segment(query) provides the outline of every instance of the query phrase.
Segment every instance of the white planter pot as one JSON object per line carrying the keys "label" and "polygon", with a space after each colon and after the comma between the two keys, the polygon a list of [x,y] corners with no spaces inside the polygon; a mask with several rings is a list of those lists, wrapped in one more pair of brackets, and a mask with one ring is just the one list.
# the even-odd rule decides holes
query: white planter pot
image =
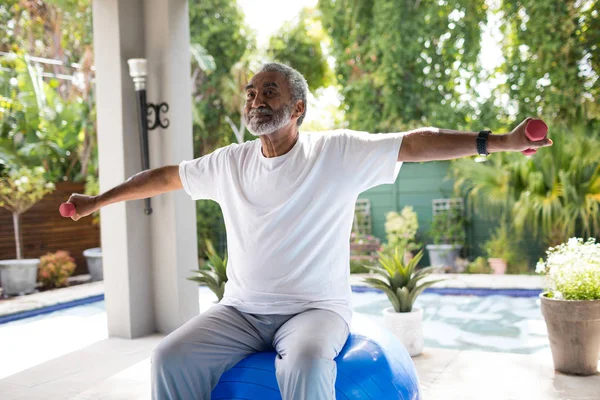
{"label": "white planter pot", "polygon": [[15,260],[4,260],[0,261],[0,279],[2,283],[3,293],[5,296],[16,295],[23,295],[31,293],[35,291],[37,279],[37,273],[40,260],[38,259],[27,259]]}
{"label": "white planter pot", "polygon": [[86,258],[89,273],[92,281],[96,281],[103,280],[103,273],[102,252],[101,248],[92,248],[84,250],[83,254]]}
{"label": "white planter pot", "polygon": [[423,350],[424,339],[423,335],[422,318],[423,314],[422,309],[414,308],[410,313],[396,313],[392,306],[383,310],[384,326],[390,330],[401,342],[405,347],[411,357],[421,354]]}

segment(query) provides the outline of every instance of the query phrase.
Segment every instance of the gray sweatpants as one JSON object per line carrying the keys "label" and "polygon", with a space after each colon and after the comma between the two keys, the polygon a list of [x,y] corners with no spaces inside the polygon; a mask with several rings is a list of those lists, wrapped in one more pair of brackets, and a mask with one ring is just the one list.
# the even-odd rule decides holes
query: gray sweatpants
{"label": "gray sweatpants", "polygon": [[152,354],[152,400],[208,400],[221,375],[251,353],[275,350],[278,354],[275,361],[276,375],[283,400],[335,400],[336,365],[333,359],[338,355],[346,341],[349,333],[346,322],[335,312],[315,308],[295,315],[263,315],[243,313],[232,307],[218,304],[189,321],[162,340]]}

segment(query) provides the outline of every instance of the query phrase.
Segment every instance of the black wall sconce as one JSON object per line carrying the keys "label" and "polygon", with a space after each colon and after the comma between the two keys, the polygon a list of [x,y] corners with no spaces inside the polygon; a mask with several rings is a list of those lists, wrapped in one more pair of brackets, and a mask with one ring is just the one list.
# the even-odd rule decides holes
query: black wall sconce
{"label": "black wall sconce", "polygon": [[[161,119],[161,113],[166,113],[169,109],[168,104],[164,102],[159,104],[148,103],[146,99],[147,63],[147,59],[128,59],[130,74],[134,83],[137,96],[137,105],[139,124],[140,144],[141,152],[142,170],[149,169],[148,131],[160,127],[164,129],[169,126],[169,121],[167,118]],[[152,212],[151,203],[151,198],[145,199],[145,214],[149,216]]]}

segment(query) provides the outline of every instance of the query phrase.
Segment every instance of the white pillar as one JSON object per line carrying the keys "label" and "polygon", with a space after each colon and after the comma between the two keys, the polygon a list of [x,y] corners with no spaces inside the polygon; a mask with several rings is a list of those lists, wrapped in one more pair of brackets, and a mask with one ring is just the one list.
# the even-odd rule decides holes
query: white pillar
{"label": "white pillar", "polygon": [[[145,50],[148,63],[148,101],[156,103],[167,102],[169,106],[168,117],[170,123],[167,129],[157,129],[150,132],[150,158],[152,167],[179,163],[193,158],[192,109],[188,0],[146,0],[144,9],[145,21]],[[199,313],[197,284],[186,279],[192,275],[191,269],[197,269],[198,261],[195,204],[181,189],[174,195],[161,196],[155,200],[153,205],[156,215],[152,225],[155,305],[156,315],[156,325],[159,332],[168,333]]]}
{"label": "white pillar", "polygon": [[[150,152],[150,168],[178,164],[182,159],[193,159],[191,103],[189,80],[189,49],[189,32],[186,0],[164,1],[166,7],[158,22],[153,15],[150,22],[144,15],[151,16],[150,9],[163,2],[153,1],[151,5],[141,0],[95,0],[93,4],[94,44],[95,52],[97,119],[100,172],[100,191],[105,191],[123,182],[141,170],[141,162],[135,90],[128,69],[127,60],[131,58],[148,58],[148,102],[168,102],[170,109],[167,116],[171,125],[165,130],[158,129],[149,132]],[[185,279],[197,265],[195,205],[181,190],[152,198],[153,215],[144,215],[144,200],[119,203],[103,208],[101,212],[101,228],[106,306],[108,318],[109,336],[133,338],[157,332],[168,333],[198,314],[198,293],[196,284]]]}

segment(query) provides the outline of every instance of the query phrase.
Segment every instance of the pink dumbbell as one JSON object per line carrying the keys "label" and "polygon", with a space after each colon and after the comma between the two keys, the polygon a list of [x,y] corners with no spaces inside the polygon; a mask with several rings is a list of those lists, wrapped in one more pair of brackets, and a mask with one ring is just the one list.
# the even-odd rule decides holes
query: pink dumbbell
{"label": "pink dumbbell", "polygon": [[[542,140],[546,137],[548,129],[547,125],[543,121],[539,119],[531,119],[527,124],[525,131],[527,137],[532,141],[538,141]],[[536,149],[530,149],[532,148],[522,151],[523,154],[528,156],[536,153]]]}
{"label": "pink dumbbell", "polygon": [[70,217],[74,215],[75,215],[76,211],[74,204],[70,203],[66,202],[68,203],[62,203],[59,208],[59,210],[60,214],[64,217]]}

